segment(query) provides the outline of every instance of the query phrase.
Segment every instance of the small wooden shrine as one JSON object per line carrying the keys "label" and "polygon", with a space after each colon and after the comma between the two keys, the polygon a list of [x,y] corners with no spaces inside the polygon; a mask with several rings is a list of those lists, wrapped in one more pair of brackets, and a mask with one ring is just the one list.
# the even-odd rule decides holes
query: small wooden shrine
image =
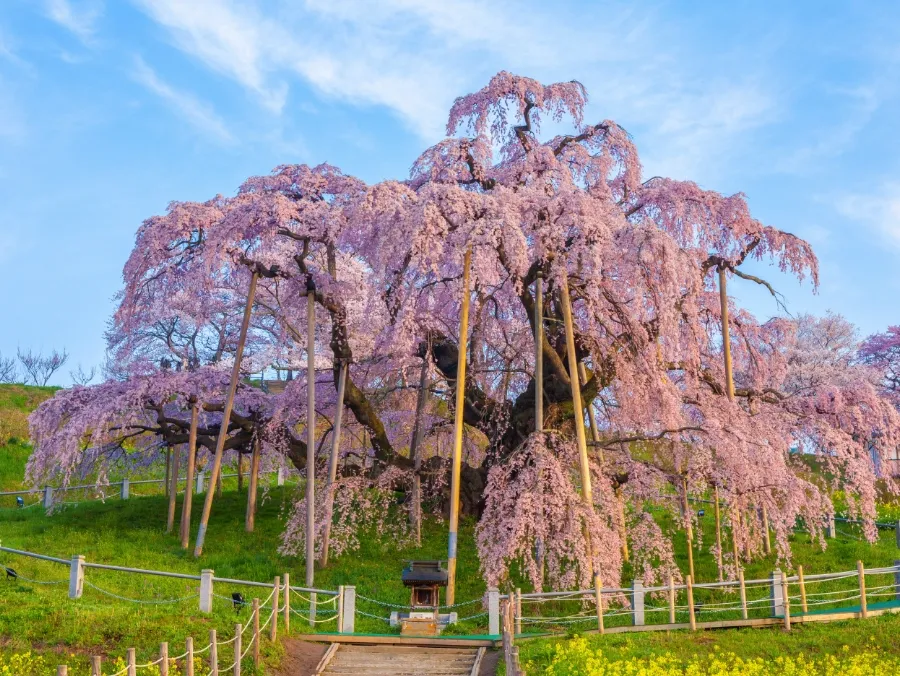
{"label": "small wooden shrine", "polygon": [[439,611],[440,605],[440,589],[448,585],[448,571],[442,567],[442,561],[410,561],[402,572],[402,581],[405,586],[410,588],[410,611],[406,613],[394,612],[391,618],[393,627],[398,624],[401,628],[401,635],[416,636],[429,636],[438,635],[442,629],[455,620],[455,614],[440,615]]}

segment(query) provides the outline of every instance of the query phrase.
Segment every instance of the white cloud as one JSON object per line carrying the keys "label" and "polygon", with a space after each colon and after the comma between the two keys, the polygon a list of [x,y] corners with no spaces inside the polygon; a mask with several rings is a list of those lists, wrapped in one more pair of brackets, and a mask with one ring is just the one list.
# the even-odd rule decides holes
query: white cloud
{"label": "white cloud", "polygon": [[234,139],[222,120],[209,105],[199,100],[190,93],[178,91],[159,78],[155,71],[146,64],[141,58],[137,58],[131,76],[139,83],[166,102],[179,114],[201,132],[221,142],[230,142]]}
{"label": "white cloud", "polygon": [[78,3],[74,3],[70,0],[46,0],[46,16],[73,33],[83,42],[87,44],[91,43],[94,37],[96,29],[96,24],[104,11],[100,0],[84,0]]}
{"label": "white cloud", "polygon": [[879,190],[867,194],[863,193],[849,193],[838,197],[835,202],[835,207],[841,215],[865,224],[894,246],[900,247],[900,181],[888,181],[883,184]]}

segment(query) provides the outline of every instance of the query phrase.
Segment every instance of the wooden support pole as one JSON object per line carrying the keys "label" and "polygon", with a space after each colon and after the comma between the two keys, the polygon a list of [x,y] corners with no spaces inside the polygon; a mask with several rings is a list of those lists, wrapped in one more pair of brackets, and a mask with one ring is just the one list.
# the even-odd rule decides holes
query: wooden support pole
{"label": "wooden support pole", "polygon": [[413,463],[414,471],[409,518],[416,537],[417,546],[421,546],[421,480],[422,448],[425,426],[422,420],[427,402],[428,375],[430,355],[426,345],[422,353],[423,364],[421,368],[415,416],[410,448],[410,458]]}
{"label": "wooden support pole", "polygon": [[719,490],[717,483],[714,487],[714,497],[715,501],[714,510],[715,516],[716,538],[717,561],[718,571],[718,578],[720,582],[724,580],[723,563],[721,520]]}
{"label": "wooden support pole", "polygon": [[91,661],[91,676],[102,676],[102,660],[101,656],[92,656]]}
{"label": "wooden support pole", "polygon": [[804,576],[803,565],[798,565],[798,582],[801,599],[801,610],[804,615],[808,613],[807,597],[806,593]]}
{"label": "wooden support pole", "polygon": [[515,589],[515,632],[518,636],[522,634],[522,593],[520,588]]}
{"label": "wooden support pole", "polygon": [[236,471],[237,473],[237,487],[238,493],[242,492],[243,488],[244,480],[243,472],[242,453],[238,450],[237,455]]}
{"label": "wooden support pole", "polygon": [[721,321],[726,383],[726,394],[730,400],[734,400],[734,388],[732,366],[732,361],[729,326],[729,313],[727,293],[726,269],[723,267],[719,267],[718,272],[719,279],[720,297]]}
{"label": "wooden support pole", "polygon": [[676,624],[676,595],[674,579],[673,575],[669,575],[668,580],[668,595],[669,617],[669,624]]}
{"label": "wooden support pole", "polygon": [[253,646],[252,650],[254,666],[258,671],[260,664],[260,602],[258,598],[254,598],[252,602],[253,622],[253,638],[252,636]]}
{"label": "wooden support pole", "polygon": [[682,507],[684,515],[685,522],[689,571],[690,578],[694,579],[695,575],[694,571],[693,548],[693,532],[691,515],[688,495],[687,480],[683,477],[683,503]]}
{"label": "wooden support pole", "polygon": [[782,594],[784,613],[784,629],[789,632],[791,628],[790,603],[788,581],[788,575],[785,573],[781,575]]}
{"label": "wooden support pole", "polygon": [[275,576],[274,581],[274,593],[272,599],[272,603],[273,613],[271,622],[269,639],[273,642],[277,639],[277,628],[279,609],[280,605],[279,601],[280,585],[280,576]]}
{"label": "wooden support pole", "polygon": [[543,303],[543,272],[539,270],[535,281],[535,312],[534,321],[535,343],[535,431],[543,432],[543,401],[544,397],[543,382],[543,342],[544,338]]}
{"label": "wooden support pole", "polygon": [[290,627],[290,580],[289,573],[285,572],[283,576],[283,587],[284,591],[283,606],[283,618],[285,635],[289,635]]}
{"label": "wooden support pole", "polygon": [[181,547],[186,550],[189,546],[190,532],[191,510],[192,506],[194,477],[196,462],[196,454],[197,434],[199,415],[199,405],[195,396],[189,399],[191,406],[191,420],[189,434],[185,491],[183,501],[180,527]]}
{"label": "wooden support pole", "polygon": [[245,309],[234,359],[230,382],[226,397],[219,433],[216,442],[216,449],[211,470],[209,489],[206,494],[194,551],[194,556],[199,557],[202,553],[206,532],[214,498],[213,486],[220,477],[221,464],[237,387],[239,379],[243,353],[252,312],[258,279],[258,273],[254,271],[251,277]]}
{"label": "wooden support pole", "polygon": [[185,676],[194,676],[194,645],[192,637],[187,637],[185,641],[186,645],[185,668],[184,670]]}
{"label": "wooden support pole", "polygon": [[234,661],[233,676],[241,676],[241,666],[242,644],[242,625],[239,623],[235,625],[235,636],[233,644],[234,646]]}
{"label": "wooden support pole", "polygon": [[128,648],[126,652],[126,660],[127,676],[136,676],[136,655],[135,648]]}
{"label": "wooden support pole", "polygon": [[761,508],[761,513],[764,536],[764,551],[767,556],[772,552],[770,536],[770,529],[766,506],[763,504]]}
{"label": "wooden support pole", "polygon": [[253,441],[253,449],[251,458],[249,482],[245,520],[245,528],[246,532],[253,532],[255,529],[255,517],[257,509],[257,499],[259,479],[259,473],[261,441],[257,433]]}
{"label": "wooden support pole", "polygon": [[[582,487],[582,499],[589,510],[594,511],[589,461],[587,451],[584,417],[584,410],[581,394],[580,380],[574,335],[574,326],[571,300],[568,286],[567,275],[564,271],[560,281],[560,293],[561,307],[565,326],[568,366],[573,403],[574,419],[579,455],[580,475]],[[589,532],[585,532],[591,564],[590,576],[595,579],[595,586],[599,597],[600,589],[596,581],[599,577],[599,572],[593,569],[594,550]]]}
{"label": "wooden support pole", "polygon": [[737,534],[740,522],[740,514],[734,505],[730,505],[730,516],[732,535],[732,551],[735,570],[741,570],[738,541],[738,535]]}
{"label": "wooden support pole", "polygon": [[320,566],[325,567],[328,562],[333,514],[334,488],[339,457],[342,431],[342,423],[345,394],[349,365],[345,362],[341,362],[338,378],[338,385],[336,409],[333,427],[332,445],[330,454],[326,489],[326,507],[322,551],[320,559]]}
{"label": "wooden support pole", "polygon": [[163,642],[160,646],[160,661],[159,666],[160,676],[169,676],[168,642]]}
{"label": "wooden support pole", "polygon": [[171,450],[173,455],[172,462],[171,475],[169,484],[168,507],[166,533],[173,532],[177,503],[177,491],[180,460],[180,452],[177,447]]}
{"label": "wooden support pole", "polygon": [[308,588],[314,585],[315,547],[315,415],[315,298],[316,285],[311,275],[307,279],[307,436],[306,471],[307,475],[306,492],[307,517],[306,522],[306,570],[305,583]]}
{"label": "wooden support pole", "polygon": [[863,563],[860,559],[857,563],[857,568],[859,585],[860,601],[860,614],[863,619],[867,619],[868,615],[867,606],[865,573]]}
{"label": "wooden support pole", "polygon": [[739,587],[742,617],[744,620],[748,619],[748,609],[744,574],[743,570],[738,570]]}
{"label": "wooden support pole", "polygon": [[[209,652],[210,672],[210,676],[219,676],[218,663],[218,655],[216,631],[214,628],[209,631],[209,637],[210,645]],[[210,486],[210,490],[212,490],[212,486]]]}
{"label": "wooden support pole", "polygon": [[454,443],[452,461],[449,532],[448,541],[448,583],[446,595],[447,605],[453,605],[455,601],[455,592],[458,537],[460,484],[465,397],[466,365],[468,346],[468,334],[470,295],[469,285],[472,251],[470,246],[465,252],[463,266],[461,310],[457,369],[455,384],[455,398]]}
{"label": "wooden support pole", "polygon": [[595,584],[595,594],[596,610],[598,626],[598,633],[603,634],[605,633],[602,599],[602,583],[598,574],[594,576]]}
{"label": "wooden support pole", "polygon": [[172,451],[171,446],[167,446],[166,449],[165,481],[164,489],[166,498],[170,495],[171,481],[171,455]]}
{"label": "wooden support pole", "polygon": [[689,624],[692,631],[696,631],[696,622],[694,601],[692,576],[689,575],[686,580],[687,590],[687,596],[689,615]]}

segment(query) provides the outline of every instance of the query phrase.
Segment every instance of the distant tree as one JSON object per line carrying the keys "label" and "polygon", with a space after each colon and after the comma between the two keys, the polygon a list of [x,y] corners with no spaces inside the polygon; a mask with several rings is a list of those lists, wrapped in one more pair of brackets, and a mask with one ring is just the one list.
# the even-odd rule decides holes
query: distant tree
{"label": "distant tree", "polygon": [[40,386],[46,386],[50,379],[66,362],[69,356],[65,349],[60,352],[54,350],[46,356],[41,352],[33,353],[30,349],[24,352],[17,350],[17,356],[25,371],[25,382]]}
{"label": "distant tree", "polygon": [[93,380],[96,375],[97,371],[96,367],[91,367],[89,370],[85,371],[80,363],[79,364],[76,369],[70,371],[70,376],[76,385],[85,386],[89,384]]}
{"label": "distant tree", "polygon": [[864,340],[859,349],[859,356],[861,361],[878,369],[883,377],[882,384],[886,394],[900,407],[900,325],[889,326],[885,332],[873,334]]}
{"label": "distant tree", "polygon": [[16,365],[15,359],[4,357],[0,353],[0,383],[11,383],[16,381],[18,375]]}

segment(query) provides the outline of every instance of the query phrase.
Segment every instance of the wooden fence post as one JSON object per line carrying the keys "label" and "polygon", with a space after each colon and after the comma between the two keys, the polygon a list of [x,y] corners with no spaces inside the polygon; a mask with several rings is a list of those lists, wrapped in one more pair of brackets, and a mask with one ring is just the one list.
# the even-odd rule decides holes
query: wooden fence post
{"label": "wooden fence post", "polygon": [[798,583],[800,591],[801,601],[801,610],[804,615],[808,613],[807,598],[806,594],[803,567],[801,564],[798,568]]}
{"label": "wooden fence post", "polygon": [[127,676],[136,676],[136,657],[135,648],[128,648],[126,652],[126,658]]}
{"label": "wooden fence post", "polygon": [[57,670],[57,676],[67,676],[68,672],[67,669],[67,665],[58,665]]}
{"label": "wooden fence post", "polygon": [[861,560],[857,561],[857,568],[859,584],[861,617],[864,619],[868,618],[866,595],[866,587],[864,566]]}
{"label": "wooden fence post", "polygon": [[194,646],[192,637],[186,637],[186,644],[185,671],[185,676],[194,676]]}
{"label": "wooden fence post", "polygon": [[[209,651],[210,671],[210,676],[219,676],[218,663],[218,658],[216,630],[212,628],[209,633],[210,647]],[[211,491],[212,487],[210,487]]]}
{"label": "wooden fence post", "polygon": [[160,660],[159,664],[160,676],[168,676],[169,672],[168,647],[168,642],[163,642],[160,646]]}
{"label": "wooden fence post", "polygon": [[714,487],[714,493],[715,503],[714,510],[715,516],[716,538],[717,561],[718,571],[718,580],[723,582],[723,560],[722,541],[720,504],[718,483]]}
{"label": "wooden fence post", "polygon": [[516,588],[515,593],[515,604],[514,608],[515,626],[515,632],[518,636],[522,634],[522,593],[520,588]]}
{"label": "wooden fence post", "polygon": [[689,574],[686,579],[687,591],[687,595],[689,615],[689,619],[690,629],[695,632],[696,628],[696,622],[692,578]]}
{"label": "wooden fence post", "polygon": [[235,625],[234,653],[235,657],[234,662],[234,668],[233,672],[234,676],[241,676],[241,665],[242,643],[242,625],[239,623]]}
{"label": "wooden fence post", "polygon": [[789,632],[791,628],[790,607],[790,600],[788,582],[788,574],[783,574],[781,579],[783,604],[784,608],[784,629]]}
{"label": "wooden fence post", "polygon": [[284,597],[283,602],[283,613],[284,631],[287,636],[290,630],[290,582],[289,573],[285,572],[283,576]]}
{"label": "wooden fence post", "polygon": [[275,575],[274,582],[274,593],[272,599],[272,607],[273,609],[272,620],[270,628],[270,641],[275,642],[277,635],[277,627],[280,602],[279,596],[280,588],[280,577]]}
{"label": "wooden fence post", "polygon": [[598,625],[598,631],[601,635],[605,633],[602,602],[602,583],[598,574],[595,577],[595,590],[596,610]]}
{"label": "wooden fence post", "polygon": [[669,620],[670,624],[676,624],[676,596],[674,580],[673,576],[669,574],[668,585]]}
{"label": "wooden fence post", "polygon": [[254,598],[252,607],[253,615],[253,650],[252,648],[253,655],[254,667],[258,670],[260,663],[260,619],[259,615],[260,611],[260,602],[258,598]]}
{"label": "wooden fence post", "polygon": [[744,573],[742,569],[738,571],[742,619],[747,620],[748,618],[748,609]]}
{"label": "wooden fence post", "polygon": [[102,676],[102,658],[99,656],[93,656],[91,662],[91,676]]}

